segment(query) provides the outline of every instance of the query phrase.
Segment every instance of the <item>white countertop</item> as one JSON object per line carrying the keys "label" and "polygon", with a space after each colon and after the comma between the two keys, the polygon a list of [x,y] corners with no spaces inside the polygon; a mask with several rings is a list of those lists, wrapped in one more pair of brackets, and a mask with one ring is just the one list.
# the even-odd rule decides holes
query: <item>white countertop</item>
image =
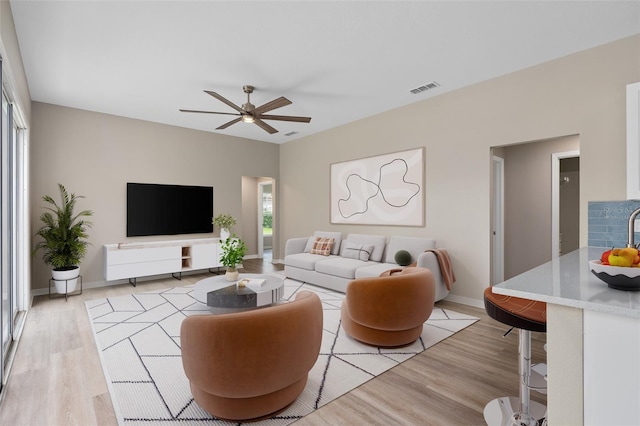
{"label": "white countertop", "polygon": [[588,261],[599,259],[602,253],[607,248],[595,247],[583,247],[496,285],[492,288],[494,293],[508,295],[560,305],[630,317],[640,318],[640,291],[624,291],[610,288],[590,271]]}

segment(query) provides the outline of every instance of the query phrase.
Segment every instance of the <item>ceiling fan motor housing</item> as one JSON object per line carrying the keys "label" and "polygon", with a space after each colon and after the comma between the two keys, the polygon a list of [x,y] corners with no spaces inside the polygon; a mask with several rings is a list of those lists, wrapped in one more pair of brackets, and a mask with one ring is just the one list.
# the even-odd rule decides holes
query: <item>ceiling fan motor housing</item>
{"label": "ceiling fan motor housing", "polygon": [[250,102],[250,94],[255,90],[254,86],[250,85],[244,85],[243,90],[247,95],[247,102],[242,105],[243,114],[242,112],[242,118],[244,122],[253,122],[254,120],[253,114],[252,114],[255,109],[255,105]]}

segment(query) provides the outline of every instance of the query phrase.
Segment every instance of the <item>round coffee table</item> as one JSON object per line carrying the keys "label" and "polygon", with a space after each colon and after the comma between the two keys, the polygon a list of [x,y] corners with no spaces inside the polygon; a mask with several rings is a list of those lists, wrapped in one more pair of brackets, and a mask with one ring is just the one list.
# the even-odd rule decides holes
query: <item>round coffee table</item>
{"label": "round coffee table", "polygon": [[[204,279],[197,282],[194,288],[194,296],[196,300],[208,306],[213,313],[228,313],[249,310],[270,305],[281,300],[284,293],[284,279],[279,276],[267,274],[240,274],[238,281],[228,281],[224,275],[216,276]],[[244,287],[239,287],[237,282],[244,279],[250,282]]]}

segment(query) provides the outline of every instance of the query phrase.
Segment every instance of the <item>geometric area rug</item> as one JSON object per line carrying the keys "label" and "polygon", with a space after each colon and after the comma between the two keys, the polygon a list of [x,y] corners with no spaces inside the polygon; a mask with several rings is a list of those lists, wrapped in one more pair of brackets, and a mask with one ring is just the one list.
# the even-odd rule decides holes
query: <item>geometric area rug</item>
{"label": "geometric area rug", "polygon": [[[192,286],[188,286],[87,301],[86,306],[119,425],[133,426],[180,425],[238,425],[242,423],[217,420],[199,407],[194,401],[182,366],[179,335],[181,322],[186,316],[210,314],[208,308],[194,299]],[[291,300],[300,290],[309,290],[318,294],[323,304],[324,325],[322,343],[318,360],[309,374],[307,385],[296,401],[286,409],[269,419],[250,423],[256,426],[287,425],[305,416],[324,405],[474,323],[477,318],[436,307],[424,327],[421,337],[409,346],[389,349],[367,346],[346,336],[340,325],[340,308],[344,294],[286,278],[285,283],[284,299]]]}

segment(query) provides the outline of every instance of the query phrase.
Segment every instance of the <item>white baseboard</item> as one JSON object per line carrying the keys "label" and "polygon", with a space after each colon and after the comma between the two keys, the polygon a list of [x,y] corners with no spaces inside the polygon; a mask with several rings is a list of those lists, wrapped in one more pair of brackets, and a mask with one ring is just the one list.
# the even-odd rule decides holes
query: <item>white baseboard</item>
{"label": "white baseboard", "polygon": [[[444,300],[484,309],[484,301],[466,297],[449,294]],[[118,285],[129,284],[128,280],[124,279],[123,280],[107,281],[103,281],[83,282],[83,290],[87,289],[114,286]],[[171,275],[159,275],[147,277],[141,277],[136,280],[137,284],[141,282],[166,278],[170,278],[172,276]],[[31,290],[32,297],[50,294],[48,288]],[[201,273],[205,270],[201,270],[197,271],[187,271],[182,273],[182,275],[187,275],[195,273]],[[271,263],[283,263],[283,260],[279,259],[274,259]],[[252,255],[248,256],[244,256],[248,259],[253,257],[257,259],[257,255]]]}
{"label": "white baseboard", "polygon": [[484,309],[484,301],[466,297],[449,294],[445,299],[445,300],[466,305]]}
{"label": "white baseboard", "polygon": [[[115,281],[104,281],[82,282],[82,290],[88,289],[95,288],[112,286],[124,284],[128,284],[128,280],[119,280]],[[45,295],[49,295],[49,288],[42,288],[40,289],[36,289],[31,291],[32,297]],[[53,288],[52,290],[52,294],[57,294]]]}
{"label": "white baseboard", "polygon": [[[259,259],[258,255],[257,254],[253,254],[251,255],[246,255],[245,254],[244,259]],[[283,264],[285,260],[281,259],[272,259],[271,262],[273,264]]]}
{"label": "white baseboard", "polygon": [[[104,281],[83,282],[82,286],[83,290],[88,289],[124,285],[124,284],[131,285],[127,279],[120,279],[122,280]],[[138,284],[147,281],[155,280],[172,278],[172,274],[160,274],[162,275],[157,275],[142,277],[137,277],[136,282]],[[31,291],[32,298],[36,296],[46,295],[50,294],[48,288],[43,288],[37,289]],[[200,269],[202,270],[188,271],[182,271],[181,274],[183,276],[206,273],[207,269]],[[181,282],[177,278],[175,282]],[[55,289],[53,289],[54,293],[55,295]]]}

